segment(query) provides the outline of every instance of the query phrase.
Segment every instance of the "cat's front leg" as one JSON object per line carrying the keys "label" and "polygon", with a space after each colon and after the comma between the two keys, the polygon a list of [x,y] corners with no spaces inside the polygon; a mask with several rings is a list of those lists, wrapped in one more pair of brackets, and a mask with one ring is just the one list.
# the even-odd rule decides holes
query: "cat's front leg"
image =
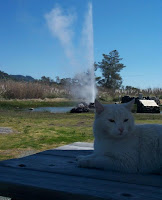
{"label": "cat's front leg", "polygon": [[92,155],[82,156],[78,156],[77,159],[78,167],[89,168],[94,168],[95,166],[94,165],[94,161],[96,157],[96,155],[94,154],[90,154]]}
{"label": "cat's front leg", "polygon": [[108,165],[110,160],[105,156],[99,155],[101,156],[94,154],[90,154],[92,155],[84,156],[79,156],[78,161],[78,165],[79,167],[88,168],[104,169],[110,169],[110,168],[112,169],[111,161],[110,164],[110,165],[111,166],[107,167],[107,163]]}
{"label": "cat's front leg", "polygon": [[106,170],[111,171],[118,171],[122,172],[135,173],[137,169],[129,167],[128,166],[121,163],[120,160],[114,160],[106,156],[101,156],[93,154],[92,155],[86,156],[81,156],[78,160],[78,165],[79,167],[88,168],[93,168]]}

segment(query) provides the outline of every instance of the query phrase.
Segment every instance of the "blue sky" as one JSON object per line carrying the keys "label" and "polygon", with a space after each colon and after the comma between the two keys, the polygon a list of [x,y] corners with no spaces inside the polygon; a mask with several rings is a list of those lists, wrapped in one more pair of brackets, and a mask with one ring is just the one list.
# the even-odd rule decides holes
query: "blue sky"
{"label": "blue sky", "polygon": [[[87,10],[88,0],[0,0],[0,70],[12,74],[32,75],[35,78],[39,78],[44,75],[55,79],[56,75],[62,78],[72,76],[80,67],[79,63],[75,68],[71,67],[71,63],[65,51],[64,46],[57,37],[53,36],[48,26],[46,16],[49,13],[56,7],[60,7],[65,14],[73,14],[74,21],[71,27],[73,34],[72,40],[76,50],[79,45],[81,40],[81,32],[83,28],[83,24]],[[102,60],[102,53],[107,54],[114,49],[118,50],[122,59],[122,63],[127,66],[122,70],[121,75],[123,79],[123,85],[129,85],[140,88],[157,87],[162,87],[162,0],[93,0],[93,20],[94,42],[94,59],[97,63]],[[81,50],[78,59],[78,64],[82,58]]]}

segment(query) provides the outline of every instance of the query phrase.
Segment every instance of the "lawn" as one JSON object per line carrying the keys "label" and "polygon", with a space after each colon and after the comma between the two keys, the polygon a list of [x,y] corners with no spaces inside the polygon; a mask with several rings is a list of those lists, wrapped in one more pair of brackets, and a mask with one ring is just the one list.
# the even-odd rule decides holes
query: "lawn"
{"label": "lawn", "polygon": [[42,99],[44,100],[39,99],[23,100],[16,100],[18,99],[10,100],[0,100],[0,108],[3,109],[17,109],[15,110],[28,108],[45,107],[57,107],[72,106],[76,105],[77,101],[73,101],[68,99],[60,98],[56,98],[54,99]]}
{"label": "lawn", "polygon": [[[15,133],[9,134],[0,134],[0,160],[8,159],[22,156],[27,155],[41,151],[54,148],[56,147],[74,142],[79,141],[93,142],[92,126],[94,118],[94,113],[85,113],[77,114],[71,113],[57,114],[45,112],[44,113],[30,112],[17,111],[10,109],[0,109],[0,127],[9,127],[13,129]],[[162,114],[134,114],[136,123],[157,123],[162,124]]]}
{"label": "lawn", "polygon": [[11,134],[0,134],[0,160],[5,159],[11,158],[19,156],[30,153],[41,151],[48,149],[54,148],[59,146],[78,141],[86,141],[88,142],[93,141],[92,130],[92,126],[94,114],[90,113],[86,114],[72,114],[68,113],[62,114],[54,114],[46,112],[44,113],[25,112],[21,112],[10,110],[7,111],[1,110],[0,123],[0,127],[11,127],[15,132]]}

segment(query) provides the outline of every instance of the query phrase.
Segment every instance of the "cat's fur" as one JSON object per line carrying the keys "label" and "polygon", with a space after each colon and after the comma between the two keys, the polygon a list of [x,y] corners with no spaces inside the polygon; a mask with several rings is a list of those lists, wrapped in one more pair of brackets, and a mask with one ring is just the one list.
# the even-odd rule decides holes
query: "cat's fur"
{"label": "cat's fur", "polygon": [[86,156],[80,156],[78,159],[78,165],[81,167],[96,168],[116,171],[130,173],[161,173],[162,165],[162,125],[154,124],[135,125],[133,117],[131,113],[131,108],[134,103],[134,100],[128,103],[123,104],[103,105],[96,100],[95,103],[96,111],[94,124],[93,129],[95,139],[94,144],[94,153],[90,155]]}

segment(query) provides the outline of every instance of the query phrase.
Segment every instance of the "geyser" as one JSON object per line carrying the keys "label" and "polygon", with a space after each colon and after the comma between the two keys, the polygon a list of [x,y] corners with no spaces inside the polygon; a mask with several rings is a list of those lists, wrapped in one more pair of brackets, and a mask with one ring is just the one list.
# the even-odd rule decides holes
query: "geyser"
{"label": "geyser", "polygon": [[52,11],[45,15],[49,29],[52,33],[52,35],[58,39],[61,43],[64,49],[65,53],[68,58],[70,62],[70,66],[72,66],[71,71],[76,73],[75,78],[77,78],[80,84],[78,85],[74,85],[71,87],[71,91],[74,97],[84,99],[85,102],[89,103],[94,102],[96,95],[96,90],[94,70],[94,53],[93,30],[93,26],[92,3],[88,3],[88,10],[86,13],[81,36],[80,37],[80,41],[81,45],[79,47],[73,43],[73,39],[75,34],[74,27],[74,23],[76,19],[76,14],[72,14],[71,12],[65,12],[61,7],[57,5]]}
{"label": "geyser", "polygon": [[86,56],[86,63],[88,70],[89,75],[89,79],[86,81],[89,82],[85,85],[87,93],[89,94],[86,99],[88,103],[93,102],[94,102],[96,95],[96,86],[95,82],[94,65],[94,47],[93,30],[93,16],[92,3],[89,3],[88,6],[88,10],[87,14],[85,18],[85,23],[83,27],[83,35],[82,40],[85,44],[85,49],[87,49]]}

